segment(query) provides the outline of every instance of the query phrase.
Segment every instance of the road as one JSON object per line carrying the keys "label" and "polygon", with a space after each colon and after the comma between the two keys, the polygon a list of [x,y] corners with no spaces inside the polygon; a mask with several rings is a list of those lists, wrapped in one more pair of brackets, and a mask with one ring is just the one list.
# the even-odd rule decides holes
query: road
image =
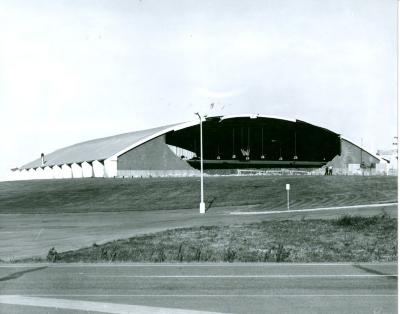
{"label": "road", "polygon": [[397,265],[388,263],[384,264],[250,264],[231,263],[233,264],[0,264],[0,313],[156,313],[181,313],[194,314],[214,312],[221,313],[373,313],[397,313]]}
{"label": "road", "polygon": [[79,213],[9,214],[0,214],[0,259],[4,261],[33,256],[45,256],[51,247],[55,247],[59,252],[87,247],[95,243],[99,244],[118,239],[124,239],[137,235],[162,231],[167,229],[200,226],[242,224],[270,220],[330,219],[339,217],[344,214],[366,216],[370,216],[385,213],[393,217],[397,217],[397,205],[380,204],[373,207],[354,207],[312,211],[297,211],[268,214],[236,215],[256,210],[253,206],[211,207],[206,215],[199,215],[198,208],[188,209],[139,211],[101,212]]}

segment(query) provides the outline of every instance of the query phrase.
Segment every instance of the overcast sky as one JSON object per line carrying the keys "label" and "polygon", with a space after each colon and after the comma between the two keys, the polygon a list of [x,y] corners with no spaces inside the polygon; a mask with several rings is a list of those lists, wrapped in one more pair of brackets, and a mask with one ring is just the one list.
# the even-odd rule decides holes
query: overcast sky
{"label": "overcast sky", "polygon": [[19,166],[61,147],[94,138],[195,119],[194,112],[198,111],[209,114],[257,113],[295,118],[329,128],[359,143],[362,137],[365,146],[374,152],[378,149],[391,148],[396,131],[396,0],[314,0],[184,1],[161,0],[95,1],[0,1],[0,179],[7,179],[10,168]]}

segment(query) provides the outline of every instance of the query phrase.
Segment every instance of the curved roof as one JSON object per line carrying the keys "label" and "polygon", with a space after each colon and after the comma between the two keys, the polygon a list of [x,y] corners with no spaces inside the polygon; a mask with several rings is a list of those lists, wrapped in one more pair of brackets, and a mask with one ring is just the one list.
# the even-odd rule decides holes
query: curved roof
{"label": "curved roof", "polygon": [[[45,162],[44,167],[57,165],[87,162],[98,160],[114,159],[128,151],[148,141],[171,131],[175,131],[189,127],[194,126],[199,124],[199,119],[187,122],[175,124],[144,130],[121,134],[92,140],[83,142],[66,147],[45,155]],[[236,118],[250,118],[252,119],[261,118],[283,120],[296,123],[296,121],[303,122],[303,121],[275,116],[262,115],[256,114],[241,114],[237,115],[231,115],[207,117],[204,120],[220,118],[220,121]],[[37,159],[17,169],[25,169],[43,167],[41,164],[41,158]],[[374,155],[364,149],[367,152],[374,156]]]}
{"label": "curved roof", "polygon": [[[103,160],[107,159],[117,152],[122,150],[130,145],[159,132],[171,127],[172,126],[163,126],[161,127],[121,134],[113,136],[91,140],[72,145],[55,151],[49,154],[45,154],[45,162],[44,166],[50,166],[66,164],[78,163],[86,161]],[[24,165],[19,169],[24,169],[41,167],[41,157],[29,163]]]}

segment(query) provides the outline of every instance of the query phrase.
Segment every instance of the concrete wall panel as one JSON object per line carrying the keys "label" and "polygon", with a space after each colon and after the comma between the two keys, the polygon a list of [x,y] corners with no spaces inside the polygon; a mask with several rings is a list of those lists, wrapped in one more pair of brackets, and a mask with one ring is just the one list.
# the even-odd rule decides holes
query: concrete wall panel
{"label": "concrete wall panel", "polygon": [[75,178],[82,178],[83,176],[83,172],[81,166],[75,163],[74,162],[71,166],[72,173],[72,177]]}
{"label": "concrete wall panel", "polygon": [[117,175],[117,160],[114,160],[108,159],[104,161],[104,171],[105,177],[116,177]]}
{"label": "concrete wall panel", "polygon": [[357,146],[341,138],[341,156],[336,156],[333,160],[328,163],[328,165],[332,165],[335,168],[347,169],[349,164],[360,164],[362,160],[367,167],[371,167],[371,165],[379,163],[379,159],[376,158],[370,154],[363,150],[362,150]]}
{"label": "concrete wall panel", "polygon": [[63,177],[63,172],[61,168],[61,167],[56,165],[52,167],[53,174],[53,178],[58,179],[64,178]]}
{"label": "concrete wall panel", "polygon": [[96,160],[92,162],[93,173],[94,177],[104,177],[104,167],[102,163]]}
{"label": "concrete wall panel", "polygon": [[43,178],[46,179],[50,179],[54,178],[54,174],[52,168],[48,166],[46,166],[43,171]]}
{"label": "concrete wall panel", "polygon": [[44,172],[43,168],[40,167],[35,169],[36,173],[35,179],[44,179]]}
{"label": "concrete wall panel", "polygon": [[125,153],[118,158],[118,170],[194,170],[186,161],[182,160],[171,151],[165,141],[165,135],[163,135],[139,146]]}
{"label": "concrete wall panel", "polygon": [[87,162],[83,162],[81,165],[82,169],[82,176],[86,178],[94,177],[93,176],[93,169],[91,165]]}
{"label": "concrete wall panel", "polygon": [[31,168],[28,170],[28,174],[27,178],[28,180],[32,180],[37,179],[37,175],[35,169]]}
{"label": "concrete wall panel", "polygon": [[70,166],[66,164],[65,164],[61,166],[62,172],[62,177],[65,178],[70,178],[74,177],[72,175],[72,170]]}

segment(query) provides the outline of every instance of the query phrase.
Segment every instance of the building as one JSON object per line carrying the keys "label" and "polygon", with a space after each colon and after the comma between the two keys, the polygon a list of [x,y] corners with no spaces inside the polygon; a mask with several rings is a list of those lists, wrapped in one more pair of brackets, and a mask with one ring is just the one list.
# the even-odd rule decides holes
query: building
{"label": "building", "polygon": [[[330,130],[299,120],[254,114],[207,117],[203,122],[203,130],[204,168],[209,171],[221,171],[229,169],[260,169],[283,168],[306,169],[310,171],[322,171],[325,166],[334,166],[334,174],[355,174],[363,172],[370,174],[385,174],[385,160],[357,145],[353,142]],[[101,177],[194,176],[199,174],[200,163],[199,120],[181,123],[92,140],[59,149],[49,154],[43,154],[37,159],[13,170],[16,179],[35,179]]]}
{"label": "building", "polygon": [[[388,174],[395,175],[397,175],[398,167],[398,152],[396,147],[395,149],[379,150],[378,150],[376,155],[385,160],[388,164],[387,169],[388,167]],[[393,143],[396,145],[397,147],[397,143]]]}

